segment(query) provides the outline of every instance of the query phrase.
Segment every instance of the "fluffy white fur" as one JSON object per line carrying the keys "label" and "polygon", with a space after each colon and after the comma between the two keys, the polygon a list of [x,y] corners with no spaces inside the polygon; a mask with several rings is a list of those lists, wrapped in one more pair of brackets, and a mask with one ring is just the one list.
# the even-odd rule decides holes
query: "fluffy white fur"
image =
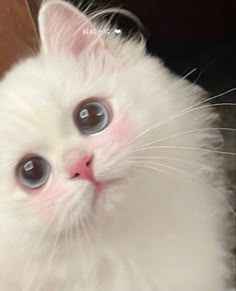
{"label": "fluffy white fur", "polygon": [[[210,130],[219,119],[211,107],[204,103],[204,92],[199,88],[171,74],[159,60],[146,54],[143,43],[130,40],[124,40],[112,35],[98,35],[88,38],[75,25],[77,16],[83,24],[87,21],[81,13],[67,3],[60,1],[51,1],[42,7],[39,18],[42,46],[38,55],[23,61],[12,68],[0,83],[0,287],[2,291],[199,291],[224,291],[231,271],[227,266],[228,253],[224,241],[228,211],[220,154],[213,152],[220,150],[221,136],[217,130]],[[85,136],[80,134],[73,121],[73,111],[80,102],[91,96],[107,98],[113,110],[114,119],[119,119],[119,113],[124,111],[133,126],[136,137],[116,153],[116,140],[95,146],[99,135]],[[30,152],[47,158],[52,167],[52,179],[55,184],[55,197],[36,208],[32,201],[38,194],[24,190],[16,177],[16,167],[20,160]],[[95,208],[91,206],[92,189],[87,181],[68,181],[66,174],[71,161],[65,156],[73,151],[72,160],[89,149],[95,156],[94,172],[97,179],[119,178],[120,182],[104,190]],[[80,52],[72,50],[73,41],[84,44]],[[44,214],[44,206],[56,214],[48,218]],[[72,17],[63,22],[62,11],[71,13]]]}

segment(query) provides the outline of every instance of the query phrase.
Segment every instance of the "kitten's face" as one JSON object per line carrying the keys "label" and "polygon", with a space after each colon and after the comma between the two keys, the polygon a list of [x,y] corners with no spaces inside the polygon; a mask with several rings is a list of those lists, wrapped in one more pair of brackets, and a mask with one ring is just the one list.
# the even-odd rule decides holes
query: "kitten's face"
{"label": "kitten's face", "polygon": [[[0,133],[1,137],[1,162],[0,166],[1,178],[1,199],[21,201],[21,205],[30,206],[31,210],[47,219],[53,219],[53,216],[69,216],[73,220],[83,219],[90,211],[97,212],[109,210],[121,198],[119,190],[125,185],[130,168],[126,160],[134,146],[132,141],[136,135],[137,127],[134,121],[137,117],[132,109],[134,104],[127,104],[127,92],[119,89],[118,79],[112,72],[110,77],[103,74],[94,73],[88,81],[83,76],[83,71],[79,66],[70,72],[71,66],[61,68],[55,64],[44,64],[47,68],[42,69],[44,59],[25,64],[10,76],[5,82],[0,94],[4,96],[1,101]],[[109,81],[109,86],[105,83]]]}
{"label": "kitten's face", "polygon": [[[144,56],[143,48],[130,42],[121,46],[120,50],[114,54],[103,40],[94,35],[83,34],[76,26],[91,25],[83,15],[70,5],[61,1],[49,1],[40,11],[39,24],[42,47],[40,55],[27,60],[12,69],[0,84],[0,196],[2,209],[0,214],[17,220],[26,230],[41,231],[46,226],[56,230],[83,224],[84,219],[114,217],[132,193],[128,185],[134,179],[138,179],[137,168],[130,157],[137,155],[135,151],[155,137],[143,135],[146,129],[164,118],[169,107],[165,98],[157,99],[156,95],[166,87],[165,78],[158,69],[160,82],[156,84],[156,63]],[[73,35],[75,30],[79,35]]]}
{"label": "kitten's face", "polygon": [[[133,169],[127,160],[136,146],[134,137],[149,124],[145,123],[147,113],[142,96],[134,85],[135,77],[132,81],[132,65],[124,70],[112,59],[113,64],[105,65],[103,59],[93,60],[81,57],[75,58],[54,56],[53,50],[50,54],[43,54],[36,58],[29,60],[18,66],[9,74],[0,86],[1,103],[0,126],[0,136],[1,142],[0,149],[0,178],[1,188],[0,193],[2,201],[12,201],[12,209],[17,208],[20,214],[31,215],[31,219],[37,221],[41,226],[50,221],[58,225],[66,219],[69,225],[80,222],[90,214],[100,215],[117,207],[117,202],[125,200],[129,194],[124,190],[127,182],[132,177]],[[71,9],[66,3],[66,9]]]}

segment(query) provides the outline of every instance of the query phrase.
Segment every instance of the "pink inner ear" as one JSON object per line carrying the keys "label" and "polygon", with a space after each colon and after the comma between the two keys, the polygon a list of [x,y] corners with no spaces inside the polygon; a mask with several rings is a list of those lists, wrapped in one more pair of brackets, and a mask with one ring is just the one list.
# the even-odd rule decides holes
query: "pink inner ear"
{"label": "pink inner ear", "polygon": [[91,45],[92,46],[92,50],[96,50],[101,47],[104,48],[104,42],[101,37],[97,31],[95,26],[89,21],[87,17],[74,7],[68,3],[59,0],[55,0],[47,3],[41,8],[39,15],[39,26],[42,43],[44,49],[49,52],[54,52],[52,53],[63,51],[70,52],[74,55],[78,55],[85,49]]}
{"label": "pink inner ear", "polygon": [[94,26],[89,23],[85,25],[84,24],[86,23],[82,22],[81,21],[81,26],[84,25],[81,31],[82,37],[76,38],[72,46],[72,54],[73,52],[76,56],[77,55],[91,44],[93,45],[93,50],[96,50],[102,47],[103,47],[103,43],[101,40],[101,36],[98,35]]}

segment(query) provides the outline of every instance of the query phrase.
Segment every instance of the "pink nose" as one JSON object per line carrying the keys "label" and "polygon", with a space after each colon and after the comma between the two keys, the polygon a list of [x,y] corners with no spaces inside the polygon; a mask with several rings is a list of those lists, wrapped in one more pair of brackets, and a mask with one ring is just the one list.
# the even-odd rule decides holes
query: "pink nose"
{"label": "pink nose", "polygon": [[94,179],[93,172],[91,167],[92,157],[90,156],[84,156],[77,162],[73,165],[70,171],[70,177],[73,178],[85,179],[86,180],[94,181]]}

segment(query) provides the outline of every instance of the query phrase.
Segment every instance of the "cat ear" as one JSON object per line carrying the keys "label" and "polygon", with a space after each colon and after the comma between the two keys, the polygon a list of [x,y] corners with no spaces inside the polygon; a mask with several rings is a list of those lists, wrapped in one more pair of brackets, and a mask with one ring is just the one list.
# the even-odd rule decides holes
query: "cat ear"
{"label": "cat ear", "polygon": [[105,47],[105,42],[97,32],[96,34],[96,27],[91,23],[89,19],[76,8],[70,4],[64,1],[58,0],[52,0],[45,3],[41,8],[39,14],[39,29],[42,46],[43,50],[48,53],[67,52],[71,53],[76,56],[77,56],[84,50],[89,47],[93,50]]}

